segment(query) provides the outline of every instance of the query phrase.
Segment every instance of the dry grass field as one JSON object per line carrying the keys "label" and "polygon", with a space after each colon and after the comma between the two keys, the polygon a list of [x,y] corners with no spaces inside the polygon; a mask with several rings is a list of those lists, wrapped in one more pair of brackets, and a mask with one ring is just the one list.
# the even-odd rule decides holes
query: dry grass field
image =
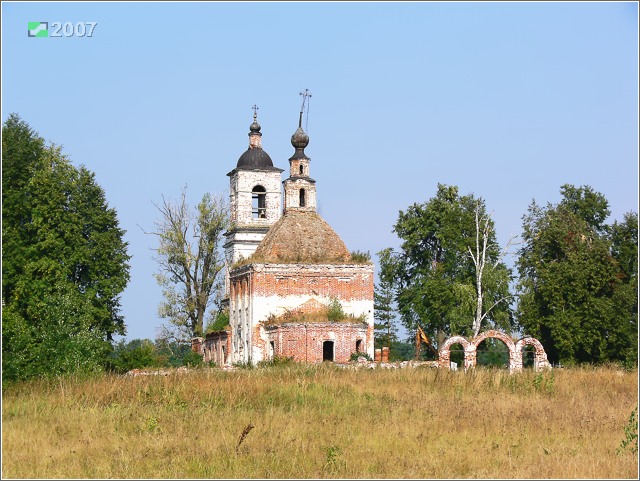
{"label": "dry grass field", "polygon": [[630,414],[638,404],[638,371],[626,372],[610,368],[557,370],[537,374],[531,371],[510,375],[506,371],[478,368],[466,373],[427,368],[403,369],[345,369],[330,365],[314,366],[299,365],[230,371],[202,369],[162,376],[104,376],[80,380],[37,381],[4,387],[2,410],[2,478],[583,478],[637,478],[639,457],[628,450],[618,452]]}

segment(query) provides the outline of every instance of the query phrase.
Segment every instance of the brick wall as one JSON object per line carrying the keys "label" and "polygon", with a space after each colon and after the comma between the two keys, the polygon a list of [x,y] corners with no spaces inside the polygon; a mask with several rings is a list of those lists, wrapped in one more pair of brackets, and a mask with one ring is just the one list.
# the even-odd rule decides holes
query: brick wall
{"label": "brick wall", "polygon": [[[238,170],[233,172],[230,177],[230,218],[233,223],[240,226],[270,226],[280,218],[282,209],[281,204],[281,169],[267,171],[261,170]],[[252,189],[259,185],[266,189],[266,219],[253,218],[252,211]]]}
{"label": "brick wall", "polygon": [[499,339],[507,346],[509,353],[509,372],[516,372],[522,370],[523,364],[523,346],[530,345],[535,348],[534,369],[538,370],[551,367],[547,359],[546,353],[542,345],[537,339],[530,337],[525,337],[516,342],[509,336],[506,333],[494,330],[490,330],[482,333],[470,340],[460,336],[453,336],[445,341],[439,350],[439,366],[445,368],[450,368],[450,348],[456,344],[460,344],[464,350],[464,366],[465,370],[476,366],[477,347],[480,343],[489,338]]}
{"label": "brick wall", "polygon": [[212,362],[219,366],[225,365],[227,363],[229,354],[231,351],[231,343],[230,326],[226,330],[208,333],[204,339],[200,352],[203,356],[204,362]]}
{"label": "brick wall", "polygon": [[[302,178],[290,178],[284,181],[283,192],[284,190],[284,210],[286,211],[293,208],[304,211],[316,211],[317,203],[316,185]],[[305,189],[305,207],[300,206],[300,190]]]}
{"label": "brick wall", "polygon": [[[270,342],[274,340],[259,326],[271,316],[279,316],[312,300],[327,306],[333,297],[339,300],[345,313],[355,316],[363,316],[365,322],[359,324],[359,329],[339,327],[335,332],[348,337],[342,338],[334,346],[336,350],[335,360],[341,362],[355,352],[356,332],[362,342],[361,350],[373,358],[373,314],[373,264],[328,265],[302,264],[252,264],[237,268],[230,275],[230,319],[233,335],[250,341],[251,359],[254,363],[271,357]],[[247,362],[250,356],[234,338],[233,344],[234,362]],[[322,352],[313,351],[312,358],[322,360]],[[288,337],[286,344],[291,341],[302,342],[299,337]],[[311,354],[307,345],[304,349],[307,360]],[[293,349],[279,345],[283,353]],[[298,353],[296,359],[302,358]]]}
{"label": "brick wall", "polygon": [[254,295],[266,297],[273,295],[282,296],[293,295],[297,296],[304,295],[324,297],[335,297],[341,300],[349,301],[354,300],[373,300],[373,264],[367,264],[330,265],[322,264],[256,264],[253,268],[252,282]]}
{"label": "brick wall", "polygon": [[268,358],[272,355],[291,357],[296,361],[313,363],[322,362],[325,354],[330,354],[333,361],[338,362],[345,362],[349,361],[351,354],[357,351],[358,340],[361,347],[367,344],[367,326],[362,323],[351,323],[327,322],[325,323],[287,323],[274,326],[268,326],[264,327],[267,337],[265,357]]}

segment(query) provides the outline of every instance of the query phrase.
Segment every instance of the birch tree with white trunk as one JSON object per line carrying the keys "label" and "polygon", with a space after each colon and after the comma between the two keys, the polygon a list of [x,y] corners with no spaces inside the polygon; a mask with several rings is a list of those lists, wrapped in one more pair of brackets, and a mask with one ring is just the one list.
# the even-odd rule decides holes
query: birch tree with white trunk
{"label": "birch tree with white trunk", "polygon": [[480,203],[478,202],[475,209],[475,225],[476,229],[475,242],[475,253],[469,245],[468,248],[468,253],[475,267],[476,287],[476,298],[475,315],[472,326],[473,336],[477,336],[481,330],[482,322],[491,312],[496,306],[502,302],[509,302],[513,296],[508,293],[499,297],[488,309],[484,310],[484,299],[483,278],[488,271],[495,272],[499,267],[502,268],[504,258],[508,253],[509,248],[515,244],[515,240],[518,236],[511,236],[508,241],[504,249],[493,259],[487,259],[487,253],[488,247],[492,241],[493,224],[491,220],[492,213],[486,214],[481,214]]}

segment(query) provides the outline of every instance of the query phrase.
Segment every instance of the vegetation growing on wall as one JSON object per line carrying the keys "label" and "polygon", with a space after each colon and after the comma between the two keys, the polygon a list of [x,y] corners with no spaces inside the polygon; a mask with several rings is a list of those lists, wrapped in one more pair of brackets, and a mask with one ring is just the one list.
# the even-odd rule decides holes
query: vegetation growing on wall
{"label": "vegetation growing on wall", "polygon": [[352,314],[348,314],[344,312],[342,305],[337,298],[332,298],[329,303],[324,307],[307,312],[303,312],[295,310],[287,310],[282,314],[277,316],[273,314],[269,315],[265,325],[274,325],[288,323],[310,323],[329,322],[352,323],[366,323],[366,315],[362,314],[357,316]]}

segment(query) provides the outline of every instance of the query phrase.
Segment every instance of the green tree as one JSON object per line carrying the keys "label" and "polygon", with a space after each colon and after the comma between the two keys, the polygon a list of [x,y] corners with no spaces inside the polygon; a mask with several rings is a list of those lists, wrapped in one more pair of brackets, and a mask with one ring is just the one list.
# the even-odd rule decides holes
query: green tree
{"label": "green tree", "polygon": [[173,203],[163,198],[163,203],[157,207],[161,215],[160,220],[156,222],[156,231],[152,233],[159,237],[156,259],[161,271],[156,275],[156,279],[163,288],[164,299],[158,308],[160,316],[167,319],[177,331],[173,336],[182,340],[203,334],[204,321],[207,311],[216,300],[213,294],[220,290],[223,279],[224,257],[220,250],[224,231],[229,227],[228,210],[225,202],[206,193],[193,213],[186,202],[186,188],[184,188],[179,202]]}
{"label": "green tree", "polygon": [[[79,339],[85,339],[80,333],[84,330],[104,340],[111,340],[113,334],[125,334],[124,320],[120,313],[120,295],[129,280],[127,245],[123,240],[124,231],[119,228],[115,210],[108,207],[103,189],[96,184],[94,174],[83,167],[75,168],[58,146],[46,144],[19,116],[12,114],[2,126],[3,185],[2,233],[3,243],[2,264],[3,326],[3,379],[10,364],[25,355],[24,350],[43,352],[37,344],[49,342],[59,356],[69,356],[64,351],[64,344],[38,332],[50,328],[62,332],[73,333]],[[80,311],[73,304],[81,307],[82,316],[77,322],[67,316],[68,312]],[[65,311],[57,312],[51,304],[54,298],[60,298]],[[50,372],[56,372],[56,363],[50,361]],[[58,313],[61,319],[47,317]],[[87,355],[100,354],[101,349]]]}
{"label": "green tree", "polygon": [[[472,335],[479,307],[480,317],[486,326],[509,330],[513,319],[509,303],[510,297],[509,291],[510,271],[500,259],[504,254],[497,243],[493,221],[487,213],[484,201],[471,195],[460,196],[457,187],[439,184],[436,196],[423,204],[414,204],[400,214],[394,230],[402,240],[399,252],[388,251],[387,255],[380,258],[381,277],[390,281],[396,290],[396,301],[403,324],[411,332],[415,332],[418,324],[440,345],[449,334]],[[476,262],[474,258],[479,241],[484,251],[484,259],[491,267],[483,275],[480,289],[484,303],[478,303],[478,282]],[[478,227],[487,226],[478,234]],[[483,219],[481,224],[475,219]]]}
{"label": "green tree", "polygon": [[2,341],[3,345],[2,375],[5,382],[36,377],[75,373],[88,373],[100,371],[110,347],[94,324],[91,314],[90,300],[78,293],[74,287],[64,284],[58,288],[46,293],[41,301],[32,310],[32,317],[27,320],[15,311],[12,305],[3,309]]}
{"label": "green tree", "polygon": [[533,201],[523,219],[523,246],[520,250],[517,264],[520,275],[518,288],[519,292],[518,318],[526,333],[537,337],[543,344],[551,362],[576,363],[598,363],[608,361],[634,362],[637,357],[637,214],[626,214],[624,222],[608,226],[604,223],[609,214],[608,203],[603,195],[586,186],[577,188],[571,185],[563,185],[561,189],[562,199],[558,204],[541,207]]}
{"label": "green tree", "polygon": [[134,369],[138,369],[159,367],[163,367],[164,361],[157,351],[156,345],[151,341],[147,339],[135,339],[128,342],[124,340],[120,340],[117,344],[115,344],[112,351],[109,356],[108,363],[109,369],[118,373],[122,374]]}
{"label": "green tree", "polygon": [[619,282],[616,286],[613,298],[614,310],[624,315],[628,322],[622,322],[618,325],[614,335],[610,336],[607,346],[607,359],[619,359],[629,366],[637,365],[638,313],[638,214],[634,212],[627,212],[621,222],[615,221],[609,230],[609,235],[612,245],[611,252],[618,265],[619,271],[616,276]]}
{"label": "green tree", "polygon": [[[375,286],[374,295],[374,319],[379,322],[374,323],[375,335],[375,347],[380,348],[384,346],[391,348],[393,343],[397,341],[397,328],[395,324],[396,316],[395,310],[393,305],[395,294],[391,281],[387,278],[381,277],[379,283]],[[389,249],[384,249],[377,254],[380,259],[387,259],[391,254]]]}

